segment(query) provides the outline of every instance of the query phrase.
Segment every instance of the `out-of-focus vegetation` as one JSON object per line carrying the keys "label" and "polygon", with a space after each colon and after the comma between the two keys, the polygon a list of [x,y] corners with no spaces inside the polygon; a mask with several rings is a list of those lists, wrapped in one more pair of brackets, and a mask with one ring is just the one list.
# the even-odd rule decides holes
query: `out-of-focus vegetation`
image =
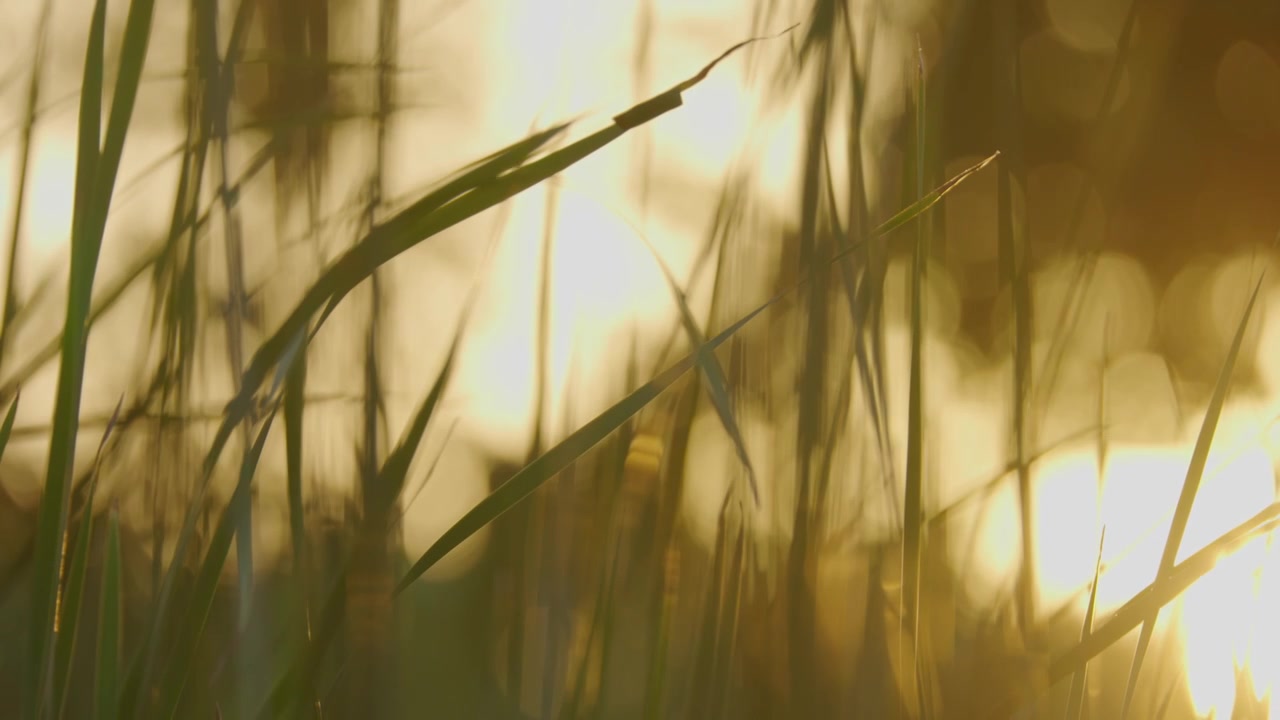
{"label": "out-of-focus vegetation", "polygon": [[1280,223],[1280,10],[1261,0],[1219,4],[1174,0],[828,0],[402,3],[398,0],[39,0],[7,12],[1,83],[5,292],[0,333],[0,715],[8,717],[1195,717],[1269,717],[1280,675],[1275,461],[1280,450],[1274,239]]}

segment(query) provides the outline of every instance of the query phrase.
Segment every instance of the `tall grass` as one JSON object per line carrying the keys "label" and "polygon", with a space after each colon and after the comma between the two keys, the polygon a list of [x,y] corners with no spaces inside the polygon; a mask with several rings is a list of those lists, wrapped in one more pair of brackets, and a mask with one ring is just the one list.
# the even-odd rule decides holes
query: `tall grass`
{"label": "tall grass", "polygon": [[[56,356],[59,365],[30,569],[28,620],[21,705],[23,717],[349,716],[652,717],[984,717],[1045,712],[1083,718],[1090,688],[1118,684],[1087,664],[1139,628],[1120,713],[1138,712],[1134,694],[1161,610],[1212,568],[1217,557],[1276,527],[1275,504],[1176,562],[1261,284],[1251,294],[1211,394],[1155,577],[1141,593],[1105,617],[1096,606],[1103,567],[1101,538],[1084,617],[1066,641],[1038,601],[1032,468],[1042,453],[1035,412],[1069,332],[1065,320],[1041,367],[1033,367],[1032,237],[1017,190],[1027,185],[1015,2],[992,3],[994,96],[1000,143],[958,174],[943,176],[941,145],[953,95],[931,72],[919,37],[901,124],[900,192],[865,171],[879,163],[864,145],[870,57],[848,3],[815,0],[799,25],[734,45],[690,77],[617,113],[605,126],[582,134],[576,120],[541,128],[452,173],[405,203],[388,197],[402,4],[377,0],[369,128],[373,151],[353,240],[300,289],[278,324],[258,333],[246,257],[255,241],[244,198],[268,166],[279,236],[300,216],[308,238],[322,236],[334,130],[339,124],[332,26],[343,4],[192,0],[174,206],[159,248],[106,284],[98,272],[126,141],[142,130],[134,112],[153,35],[154,2],[131,0],[121,36],[109,37],[106,0],[93,3],[81,79],[66,310],[56,347],[16,350],[24,307],[17,270],[51,2],[40,17],[20,147],[0,350],[9,410],[0,429],[0,455],[13,436],[20,387]],[[794,226],[768,237],[782,260],[763,299],[742,291],[739,259],[751,249],[751,172],[727,180],[692,278],[681,278],[646,236],[677,316],[654,368],[634,346],[619,400],[556,431],[547,381],[558,175],[641,131],[640,207],[651,206],[652,126],[721,65],[773,42],[793,49],[773,79],[776,92],[801,96],[804,128]],[[402,428],[387,419],[385,300],[393,266],[407,253],[539,186],[548,190],[538,281],[533,440],[519,467],[500,468],[492,487],[417,557],[403,557],[404,516],[441,456],[421,470],[430,434],[451,438],[444,406],[457,372],[475,297],[469,294],[430,383]],[[1014,597],[969,618],[956,598],[949,512],[989,494],[998,478],[948,507],[937,507],[931,439],[945,417],[930,394],[929,268],[946,251],[940,212],[949,193],[984,172],[996,172],[999,279],[1012,312],[1009,465],[1016,481],[1019,561]],[[334,527],[312,479],[325,471],[311,429],[325,397],[315,389],[322,326],[340,324],[354,305],[361,313],[353,488]],[[125,293],[149,280],[155,365],[133,398],[96,422],[83,407],[89,337]],[[695,420],[704,410],[727,443],[728,475],[709,548],[689,541],[684,501],[697,487]],[[208,247],[219,244],[227,298],[219,309],[230,399],[209,418],[199,408]],[[278,45],[284,56],[263,61],[271,101],[255,109],[270,139],[249,159],[238,158],[235,122],[247,47],[256,31]],[[260,569],[263,468],[282,447],[287,570]],[[113,456],[131,464],[149,494],[150,538],[136,539],[119,511],[122,491],[100,481]],[[907,259],[906,367],[890,366],[886,279],[894,259]],[[503,539],[465,578],[438,584],[420,582],[452,553],[490,527]],[[835,593],[856,638],[833,650],[830,602],[839,572],[861,579]],[[892,532],[871,542],[849,505],[882,501]],[[92,466],[76,468],[77,437],[95,421],[103,430]],[[643,3],[636,66],[644,86],[654,8]],[[229,497],[218,496],[224,454],[236,455]],[[785,9],[767,1],[758,5],[759,26],[772,26]],[[1122,32],[1115,64],[1125,63],[1135,9]],[[760,425],[781,452],[763,453],[751,431]],[[713,273],[709,307],[698,299],[703,268]],[[889,398],[904,376],[906,418]],[[118,68],[106,73],[107,48],[118,48]]]}

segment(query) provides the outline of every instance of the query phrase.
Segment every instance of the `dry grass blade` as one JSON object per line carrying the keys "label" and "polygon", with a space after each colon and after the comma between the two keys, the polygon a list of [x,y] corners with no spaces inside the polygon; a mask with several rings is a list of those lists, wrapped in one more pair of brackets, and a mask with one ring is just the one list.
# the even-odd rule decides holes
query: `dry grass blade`
{"label": "dry grass blade", "polygon": [[[1260,278],[1251,294],[1220,372],[1195,444],[1158,569],[1157,579],[1171,572],[1178,552],[1204,471],[1213,439],[1247,327],[1262,283]],[[1132,702],[1137,681],[1154,629],[1155,611],[1143,621],[1128,680],[1120,717],[1127,717]]]}
{"label": "dry grass blade", "polygon": [[693,76],[614,117],[614,124],[625,130],[632,129],[648,122],[673,109],[680,107],[683,101],[682,93],[692,88],[704,79],[714,67],[741,48],[754,43],[779,37],[792,31],[798,24],[793,25],[773,35],[750,38],[734,45],[728,49]]}

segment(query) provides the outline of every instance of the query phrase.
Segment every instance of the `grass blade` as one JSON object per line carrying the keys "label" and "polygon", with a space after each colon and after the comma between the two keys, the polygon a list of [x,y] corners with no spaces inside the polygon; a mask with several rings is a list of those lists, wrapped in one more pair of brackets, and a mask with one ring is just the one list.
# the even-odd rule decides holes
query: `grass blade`
{"label": "grass blade", "polygon": [[[760,501],[756,474],[748,454],[743,435],[734,413],[728,382],[721,364],[713,352],[708,351],[700,354],[697,364],[706,382],[707,392],[722,426],[733,441],[736,453],[746,472],[753,499],[758,507]],[[706,345],[706,339],[688,303],[687,298],[669,267],[649,241],[641,235],[642,239],[657,263],[677,304],[685,331],[694,347],[701,348]]]}
{"label": "grass blade", "polygon": [[398,594],[457,546],[490,522],[510,509],[592,447],[616,430],[680,378],[697,363],[701,353],[712,351],[760,313],[775,303],[780,296],[775,296],[746,315],[672,366],[572,433],[564,440],[534,460],[469,511],[434,543],[414,564],[393,591]]}
{"label": "grass blade", "polygon": [[1144,623],[1165,605],[1172,601],[1215,566],[1221,557],[1235,551],[1257,536],[1274,530],[1280,523],[1280,503],[1273,503],[1217,538],[1158,578],[1113,613],[1105,623],[1094,631],[1087,640],[1079,643],[1052,661],[1049,671],[1049,683],[1054,684],[1077,672],[1083,665],[1120,640],[1135,628]]}
{"label": "grass blade", "polygon": [[[117,279],[98,294],[87,315],[87,323],[90,328],[108,311],[113,308],[124,294],[144,272],[154,267],[162,254],[157,252],[148,254],[140,259]],[[64,339],[59,335],[42,347],[7,377],[0,386],[0,397],[5,397],[15,393],[20,386],[51,360],[58,356]],[[21,325],[26,319],[25,313],[20,311],[15,320],[15,325]]]}
{"label": "grass blade", "polygon": [[[895,214],[872,230],[869,239],[876,239],[886,235],[916,219],[939,202],[948,194],[970,177],[985,168],[1001,155],[997,150],[989,156],[962,171],[944,182],[936,188]],[[835,254],[833,260],[840,259],[861,248],[864,241],[855,243]]]}
{"label": "grass blade", "polygon": [[286,442],[287,499],[294,574],[299,587],[301,624],[305,644],[310,644],[312,635],[310,564],[308,553],[303,500],[303,437],[306,372],[306,356],[293,359],[285,383],[283,401]]}
{"label": "grass blade", "polygon": [[103,720],[115,720],[118,716],[118,687],[117,683],[122,630],[121,549],[118,511],[112,509],[109,514],[100,604],[99,629],[97,648],[97,666],[95,674],[95,708],[93,717]]}
{"label": "grass blade", "polygon": [[[908,692],[920,693],[919,650],[918,636],[919,594],[924,517],[923,504],[923,464],[924,458],[923,395],[924,319],[923,314],[926,259],[930,229],[922,216],[922,222],[918,223],[912,260],[910,299],[910,346],[906,461],[904,495],[904,523],[903,527],[901,605],[903,609],[898,637],[900,658],[912,657],[918,664],[905,669],[910,679]],[[925,197],[925,163],[926,101],[923,50],[918,48],[916,111],[916,194],[922,201]],[[909,643],[913,646],[909,655],[903,643]]]}
{"label": "grass blade", "polygon": [[192,595],[187,605],[187,613],[181,625],[174,652],[158,690],[160,704],[153,716],[163,718],[174,718],[192,664],[194,651],[201,636],[213,602],[219,578],[239,523],[235,516],[238,508],[249,502],[253,477],[275,417],[277,404],[265,419],[254,444],[245,457],[240,470],[240,476],[232,497],[223,511],[196,579]]}
{"label": "grass blade", "polygon": [[[1090,592],[1081,634],[1081,643],[1085,642],[1091,634],[1096,606],[1097,589],[1102,565],[1102,554],[1105,541],[1105,526],[1101,533],[1093,580],[1090,588]],[[1073,675],[1066,715],[1066,720],[1081,720],[1083,711],[1083,701],[1088,667],[1086,660]]]}
{"label": "grass blade", "polygon": [[51,700],[49,681],[51,654],[57,630],[56,616],[70,495],[69,486],[84,359],[83,311],[78,308],[77,296],[86,294],[92,283],[92,271],[86,276],[86,268],[96,257],[96,252],[86,252],[85,226],[91,204],[98,161],[102,91],[102,62],[105,28],[105,0],[97,0],[91,22],[80,101],[74,213],[72,219],[72,255],[69,300],[63,334],[62,354],[55,408],[55,423],[51,437],[48,472],[39,511],[35,549],[35,572],[32,584],[31,662],[27,669],[32,673],[31,692],[26,708],[28,717],[37,717]]}
{"label": "grass blade", "polygon": [[[627,130],[664,112],[650,109],[633,116],[628,114],[646,106],[646,100],[620,116],[626,118],[552,153],[525,164],[518,164],[559,130],[543,131],[445,185],[446,189],[431,194],[379,225],[332,265],[308,291],[280,327],[257,351],[244,375],[240,392],[228,405],[224,421],[216,436],[208,458],[215,461],[233,428],[252,406],[252,397],[260,387],[270,367],[276,363],[295,333],[307,327],[316,313],[327,307],[325,314],[380,267],[418,243],[488,209],[553,176],[620,138]],[[723,55],[689,79],[662,94],[681,93],[702,80]],[[495,168],[520,165],[507,173],[495,176]]]}
{"label": "grass blade", "polygon": [[[1158,580],[1171,572],[1184,534],[1207,461],[1213,438],[1248,324],[1262,283],[1260,278],[1254,288],[1239,324],[1220,373],[1199,432],[1157,572]],[[1131,706],[1138,677],[1153,633],[1157,607],[1143,620],[1128,679],[1120,717],[1126,717]]]}
{"label": "grass blade", "polygon": [[11,242],[8,255],[3,309],[0,313],[0,366],[7,349],[13,322],[19,308],[18,287],[18,270],[22,241],[23,213],[25,209],[35,122],[39,101],[41,82],[46,53],[49,19],[52,13],[52,0],[44,0],[37,28],[31,73],[21,137],[11,229]]}
{"label": "grass blade", "polygon": [[[748,322],[790,292],[809,281],[809,277],[773,296],[688,355],[605,411],[529,464],[468,512],[436,541],[410,569],[394,590],[397,595],[463,541],[526,497],[587,450],[619,427],[638,412],[697,363],[700,353],[712,351],[735,333]],[[884,224],[874,232],[875,237],[889,231],[884,228],[899,227],[928,209],[960,183],[993,161],[1000,153],[996,153],[949,180],[928,195],[932,202],[922,203],[918,201],[894,216],[896,225]],[[834,262],[851,249],[836,254],[829,262]]]}
{"label": "grass blade", "polygon": [[107,426],[104,430],[90,476],[85,500],[83,506],[83,517],[71,559],[65,588],[60,594],[58,613],[58,631],[56,637],[53,697],[57,703],[59,717],[65,717],[68,698],[70,669],[75,650],[78,626],[84,595],[84,587],[93,532],[93,506],[101,464],[105,449],[119,418],[123,403],[123,396],[119,401]]}

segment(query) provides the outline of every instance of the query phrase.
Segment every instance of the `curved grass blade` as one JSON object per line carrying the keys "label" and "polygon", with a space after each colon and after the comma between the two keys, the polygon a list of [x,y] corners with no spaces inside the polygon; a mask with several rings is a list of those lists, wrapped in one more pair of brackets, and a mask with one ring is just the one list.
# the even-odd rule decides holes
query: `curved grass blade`
{"label": "curved grass blade", "polygon": [[198,574],[186,614],[180,628],[174,651],[158,691],[160,702],[154,717],[174,718],[191,667],[196,646],[201,636],[212,605],[220,576],[239,523],[235,516],[238,508],[249,503],[253,477],[270,432],[279,405],[277,403],[265,419],[254,444],[243,460],[238,482],[232,497],[223,511]]}
{"label": "curved grass blade", "polygon": [[[1158,580],[1171,572],[1184,534],[1207,461],[1209,452],[1246,330],[1262,283],[1260,278],[1254,288],[1239,324],[1220,373],[1199,432],[1157,572]],[[1120,718],[1128,717],[1137,681],[1154,629],[1157,607],[1143,620],[1128,679]]]}
{"label": "curved grass blade", "polygon": [[510,509],[627,421],[678,380],[697,363],[701,354],[712,351],[781,297],[777,295],[762,304],[672,366],[572,433],[564,440],[531,462],[469,511],[437,540],[410,569],[394,590],[397,595],[456,547],[490,522]]}
{"label": "curved grass blade", "polygon": [[[309,326],[314,315],[326,308],[325,314],[378,268],[420,242],[486,210],[555,175],[611,143],[634,126],[635,118],[620,123],[617,119],[611,125],[550,154],[524,164],[531,154],[560,132],[558,128],[538,134],[512,147],[449,183],[370,231],[366,236],[340,258],[312,286],[273,335],[259,347],[242,379],[240,393],[227,405],[226,416],[215,437],[206,464],[217,459],[232,430],[251,409],[253,397],[295,333]],[[702,80],[725,55],[721,56],[690,78],[663,94],[683,92]],[[671,107],[658,111],[645,111],[642,123],[656,118]],[[505,174],[496,174],[497,168],[516,167]],[[645,106],[641,102],[631,110]]]}
{"label": "curved grass blade", "polygon": [[67,704],[71,663],[75,652],[79,619],[84,598],[84,587],[93,532],[93,506],[101,464],[107,444],[119,419],[124,399],[121,396],[103,433],[90,474],[83,510],[83,519],[77,533],[76,544],[72,554],[65,588],[59,592],[58,613],[58,631],[56,636],[53,697],[57,703],[57,717],[65,717]]}
{"label": "curved grass blade", "polygon": [[[714,350],[748,322],[790,292],[809,281],[808,277],[776,294],[678,362],[580,428],[560,443],[529,464],[471,510],[437,540],[411,568],[395,590],[397,595],[458,545],[498,516],[504,513],[590,448],[619,427],[697,363],[700,353]],[[877,237],[909,221],[933,205],[960,183],[987,165],[998,156],[998,152],[954,177],[929,194],[927,203],[915,202],[873,232]],[[851,248],[835,254],[829,262],[834,262],[852,250]]]}
{"label": "curved grass blade", "polygon": [[101,594],[95,680],[95,707],[93,716],[99,720],[115,720],[118,716],[118,668],[120,660],[122,617],[121,566],[120,531],[118,511],[114,509],[109,512]]}

